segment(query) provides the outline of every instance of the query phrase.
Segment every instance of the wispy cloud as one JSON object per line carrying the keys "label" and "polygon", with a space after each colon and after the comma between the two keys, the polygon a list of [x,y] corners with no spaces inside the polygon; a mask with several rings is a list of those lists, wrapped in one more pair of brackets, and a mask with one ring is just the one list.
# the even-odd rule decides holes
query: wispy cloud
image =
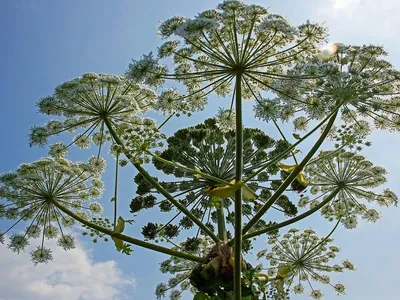
{"label": "wispy cloud", "polygon": [[[370,0],[366,1],[356,0],[328,0],[322,1],[315,7],[314,14],[316,19],[326,21],[330,28],[331,35],[342,36],[348,39],[359,40],[366,39],[378,41],[382,43],[389,38],[398,37],[397,29],[400,25],[400,19],[397,17],[400,10],[400,2],[395,0]],[[357,32],[357,35],[349,34],[352,32]]]}
{"label": "wispy cloud", "polygon": [[46,246],[52,248],[55,259],[47,265],[38,265],[35,267],[30,261],[29,251],[35,247],[28,248],[24,253],[17,255],[1,245],[0,266],[1,264],[0,281],[0,300],[20,300],[24,299],[37,300],[48,300],[52,299],[65,300],[78,300],[127,299],[123,291],[127,289],[133,290],[135,283],[135,279],[131,276],[124,275],[119,269],[116,262],[113,260],[103,262],[93,261],[90,250],[85,248],[82,244],[77,243],[77,248],[73,250],[65,252],[61,248],[56,246],[55,242],[49,241]]}

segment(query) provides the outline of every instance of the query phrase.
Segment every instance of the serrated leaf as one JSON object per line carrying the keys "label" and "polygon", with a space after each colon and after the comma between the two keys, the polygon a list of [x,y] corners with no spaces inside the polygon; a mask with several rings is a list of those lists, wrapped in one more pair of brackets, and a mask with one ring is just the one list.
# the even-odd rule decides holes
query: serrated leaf
{"label": "serrated leaf", "polygon": [[122,254],[123,253],[127,255],[131,255],[132,250],[133,251],[130,247],[131,245],[124,243],[126,244],[123,244]]}

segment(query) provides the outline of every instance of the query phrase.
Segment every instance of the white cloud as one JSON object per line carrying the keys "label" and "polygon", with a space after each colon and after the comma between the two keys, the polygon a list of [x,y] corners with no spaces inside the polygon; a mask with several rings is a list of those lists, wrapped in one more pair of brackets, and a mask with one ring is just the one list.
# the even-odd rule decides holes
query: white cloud
{"label": "white cloud", "polygon": [[117,266],[116,262],[112,260],[104,262],[96,262],[91,259],[91,250],[85,249],[79,242],[75,249],[66,252],[55,245],[55,242],[50,241],[45,244],[52,249],[54,260],[45,265],[38,265],[35,267],[31,261],[29,251],[36,247],[31,247],[21,254],[17,255],[2,245],[0,245],[0,264],[1,268],[0,277],[0,300],[21,300],[25,299],[34,300],[48,300],[52,299],[63,300],[79,300],[123,299],[127,298],[123,294],[123,289],[128,288],[132,290],[135,283],[135,278],[124,276]]}
{"label": "white cloud", "polygon": [[336,0],[334,1],[333,2],[333,8],[336,10],[346,9],[347,11],[350,7],[350,10],[355,4],[359,4],[360,0]]}
{"label": "white cloud", "polygon": [[397,37],[397,29],[400,25],[400,20],[398,17],[398,11],[400,11],[400,2],[396,0],[370,0],[366,1],[356,0],[329,0],[321,2],[315,7],[314,14],[315,19],[322,21],[326,21],[333,36],[346,39],[346,42],[353,40],[363,40],[373,42],[387,43],[387,39]]}

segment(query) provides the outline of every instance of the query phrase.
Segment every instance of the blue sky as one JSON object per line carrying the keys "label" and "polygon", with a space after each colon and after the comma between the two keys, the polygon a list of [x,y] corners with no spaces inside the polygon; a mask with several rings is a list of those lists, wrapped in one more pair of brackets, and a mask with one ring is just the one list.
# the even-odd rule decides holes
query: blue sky
{"label": "blue sky", "polygon": [[[21,163],[35,160],[47,154],[46,148],[29,148],[27,135],[31,126],[43,124],[47,119],[36,112],[35,104],[38,99],[51,93],[56,85],[64,81],[77,77],[86,72],[123,73],[131,59],[153,50],[162,42],[156,35],[159,22],[175,15],[192,16],[203,10],[215,7],[218,1],[151,0],[143,1],[79,0],[66,1],[34,0],[2,0],[0,4],[0,35],[2,39],[0,50],[0,97],[2,105],[0,112],[1,143],[0,152],[0,174],[14,169]],[[115,251],[112,244],[99,243],[96,247],[87,239],[80,238],[79,248],[72,253],[55,252],[52,265],[33,268],[27,255],[15,256],[4,248],[0,247],[0,299],[124,299],[122,294],[128,295],[127,299],[155,299],[154,292],[155,285],[167,278],[159,273],[158,265],[166,256],[135,247],[132,256],[123,256]],[[395,40],[400,23],[395,12],[400,10],[400,5],[394,0],[332,0],[321,1],[313,0],[300,1],[289,0],[285,1],[245,1],[249,3],[259,3],[286,17],[296,25],[309,19],[325,23],[330,29],[332,42],[384,45],[390,55],[389,59],[395,66],[400,67],[400,44]],[[397,209],[384,210],[382,220],[374,225],[361,222],[358,228],[352,231],[340,229],[335,234],[336,243],[342,250],[341,257],[351,259],[356,265],[358,271],[334,278],[348,286],[347,294],[340,299],[397,299],[396,287],[400,282],[397,272],[400,265],[397,255],[400,245],[397,239],[400,223]],[[365,152],[366,156],[378,165],[386,167],[390,173],[388,186],[400,194],[399,183],[400,162],[395,159],[400,145],[399,134],[377,133],[372,136],[373,147]],[[214,114],[216,106],[227,106],[226,102],[211,96],[212,107],[190,119],[183,118],[172,121],[165,130],[169,134],[175,129],[195,124]],[[122,170],[121,192],[121,204],[126,210],[134,192],[132,179],[135,173],[132,168]],[[106,206],[112,196],[113,168],[110,160],[110,167],[105,176],[106,189],[102,202]],[[331,225],[322,219],[315,217],[300,226],[314,226],[322,234],[329,232]],[[252,103],[245,105],[245,124],[251,126],[260,126],[268,132],[272,127],[254,120],[251,113]],[[82,153],[72,149],[70,159],[77,160],[89,157],[90,151]],[[140,228],[131,228],[129,233],[139,237]],[[327,299],[331,299],[335,296],[325,288]],[[80,284],[70,278],[80,278]],[[108,276],[99,276],[102,272]]]}

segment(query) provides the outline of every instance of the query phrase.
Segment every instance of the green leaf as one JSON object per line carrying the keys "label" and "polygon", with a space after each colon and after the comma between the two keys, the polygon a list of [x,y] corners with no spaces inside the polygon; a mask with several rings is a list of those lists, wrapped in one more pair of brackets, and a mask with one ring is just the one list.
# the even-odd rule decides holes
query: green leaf
{"label": "green leaf", "polygon": [[112,238],[115,244],[117,251],[121,251],[124,247],[124,245],[123,241],[117,238],[113,237]]}
{"label": "green leaf", "polygon": [[203,293],[198,293],[194,296],[193,300],[209,300],[211,299],[207,294]]}
{"label": "green leaf", "polygon": [[256,193],[245,184],[243,182],[242,191],[244,200],[249,201],[255,201],[258,197]]}
{"label": "green leaf", "polygon": [[114,230],[113,233],[113,234],[118,233],[122,233],[124,231],[125,225],[125,220],[120,216],[117,221],[117,225]]}
{"label": "green leaf", "polygon": [[197,172],[195,175],[196,178],[200,178],[201,177],[200,170],[196,167],[195,169]]}
{"label": "green leaf", "polygon": [[209,202],[209,205],[212,207],[220,208],[221,206],[221,198],[215,196],[211,196],[211,198]]}
{"label": "green leaf", "polygon": [[298,140],[302,139],[300,138],[302,137],[298,134],[296,133],[293,133],[293,137]]}
{"label": "green leaf", "polygon": [[283,279],[280,279],[276,280],[276,288],[278,292],[283,293],[284,293],[284,281]]}
{"label": "green leaf", "polygon": [[130,255],[133,250],[129,247],[131,247],[131,245],[125,243],[124,245],[123,243],[122,253],[128,255]]}
{"label": "green leaf", "polygon": [[300,153],[302,152],[298,149],[294,149],[292,152],[294,155],[298,153]]}
{"label": "green leaf", "polygon": [[[112,234],[112,238],[115,244],[117,251],[120,251],[124,249],[124,245],[123,241],[113,236],[115,234],[119,234],[123,232],[125,227],[125,220],[120,216],[117,221],[117,225],[113,231]],[[127,253],[123,251],[123,253],[127,254]]]}
{"label": "green leaf", "polygon": [[287,274],[291,271],[291,265],[287,264],[286,265],[279,268],[277,274],[279,277],[284,278],[288,275]]}
{"label": "green leaf", "polygon": [[297,165],[287,165],[280,162],[279,161],[277,165],[283,170],[283,171],[287,173],[291,173],[293,171],[297,168]]}
{"label": "green leaf", "polygon": [[241,189],[242,185],[242,182],[238,182],[237,184],[234,178],[230,183],[230,185],[218,185],[210,187],[207,188],[204,192],[204,194],[220,198],[228,198],[234,195],[237,190]]}

